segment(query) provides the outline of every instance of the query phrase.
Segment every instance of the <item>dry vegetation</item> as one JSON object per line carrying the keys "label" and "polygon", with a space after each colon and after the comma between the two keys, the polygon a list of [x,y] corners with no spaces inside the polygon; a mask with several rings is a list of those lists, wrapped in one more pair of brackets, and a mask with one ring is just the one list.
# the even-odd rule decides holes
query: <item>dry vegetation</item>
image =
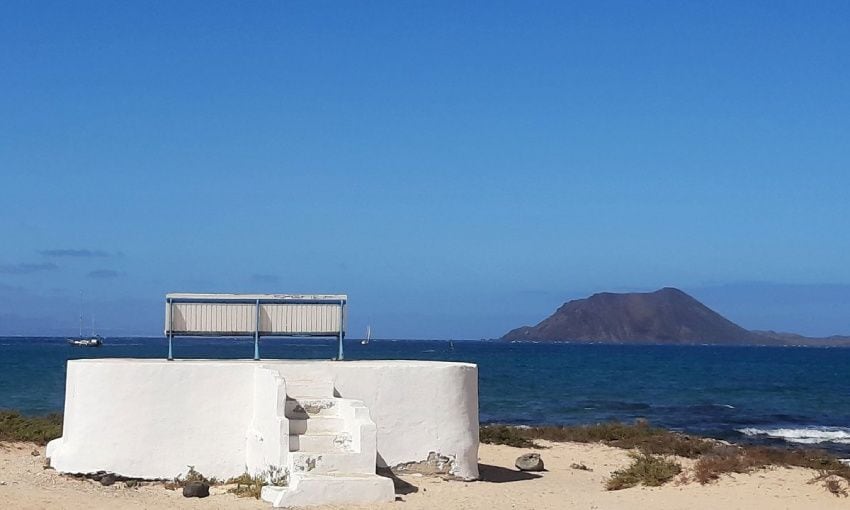
{"label": "dry vegetation", "polygon": [[230,479],[225,482],[229,485],[236,485],[227,491],[240,497],[248,497],[256,499],[260,499],[263,485],[265,485],[265,481],[261,476],[257,475],[252,476],[246,472],[239,476]]}
{"label": "dry vegetation", "polygon": [[51,440],[61,436],[62,432],[62,416],[58,414],[53,414],[37,417],[26,417],[15,411],[0,411],[0,441],[11,442],[15,441],[32,442],[40,445],[44,445]]}
{"label": "dry vegetation", "polygon": [[267,469],[260,473],[253,475],[246,472],[239,476],[226,481],[226,485],[236,485],[227,491],[241,497],[251,497],[256,499],[260,499],[263,486],[269,485],[276,486],[286,486],[288,483],[288,473],[285,469],[275,466],[269,466]]}
{"label": "dry vegetation", "polygon": [[820,473],[812,482],[822,482],[827,490],[837,496],[848,495],[844,487],[850,480],[850,468],[828,453],[815,449],[794,449],[748,445],[732,445],[716,440],[694,437],[651,426],[646,421],[640,420],[631,425],[615,422],[581,426],[555,427],[513,427],[502,425],[481,426],[480,438],[482,442],[529,448],[540,448],[535,440],[558,442],[598,443],[638,451],[630,466],[613,474],[607,485],[610,490],[634,486],[638,484],[653,485],[662,479],[669,480],[676,474],[666,477],[672,470],[675,462],[665,457],[672,455],[696,460],[691,479],[702,484],[710,483],[725,475],[750,472],[775,466],[809,468]]}
{"label": "dry vegetation", "polygon": [[165,487],[170,490],[175,490],[183,487],[192,482],[201,482],[211,486],[219,483],[218,479],[214,477],[207,478],[207,477],[195,470],[194,466],[189,465],[187,473],[184,475],[179,475],[173,479],[173,481],[164,483]]}
{"label": "dry vegetation", "polygon": [[680,464],[668,458],[639,452],[629,452],[633,462],[626,468],[613,472],[606,483],[606,490],[618,490],[633,487],[640,484],[647,486],[658,486],[662,485],[677,475],[681,473],[682,469]]}
{"label": "dry vegetation", "polygon": [[820,473],[816,480],[835,480],[840,478],[850,482],[850,467],[842,463],[836,458],[824,452],[813,449],[789,449],[758,446],[724,446],[698,458],[694,468],[694,479],[703,484],[712,482],[724,474],[739,473],[748,473],[756,470],[774,466],[789,467],[800,467],[815,470]]}
{"label": "dry vegetation", "polygon": [[[848,495],[847,489],[843,487],[840,481],[833,476],[827,475],[829,477],[824,479],[823,478],[824,486],[829,492],[837,497],[847,497]],[[820,476],[813,481],[821,480]]]}
{"label": "dry vegetation", "polygon": [[526,434],[527,429],[523,429],[504,425],[488,425],[486,426],[481,426],[479,430],[479,438],[480,442],[490,444],[505,445],[520,448],[540,448]]}
{"label": "dry vegetation", "polygon": [[696,458],[711,451],[717,446],[718,442],[713,440],[698,438],[672,432],[649,425],[646,421],[640,420],[631,425],[615,422],[588,425],[561,427],[514,427],[502,425],[490,425],[481,427],[480,436],[481,442],[521,447],[539,447],[533,440],[545,440],[557,442],[600,443],[626,449],[638,449],[646,453],[658,455],[673,455],[689,458]]}

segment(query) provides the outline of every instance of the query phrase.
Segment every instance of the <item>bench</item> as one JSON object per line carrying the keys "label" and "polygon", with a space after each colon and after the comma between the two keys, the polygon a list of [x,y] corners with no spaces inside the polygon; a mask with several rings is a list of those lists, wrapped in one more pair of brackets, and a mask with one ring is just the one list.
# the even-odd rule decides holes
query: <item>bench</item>
{"label": "bench", "polygon": [[345,309],[347,301],[347,295],[267,294],[212,294],[170,293],[166,296],[165,323],[165,334],[168,339],[168,360],[173,360],[172,345],[174,336],[254,336],[254,360],[259,360],[259,340],[261,336],[292,337],[337,337],[339,342],[338,359],[343,360],[343,341],[345,334]]}

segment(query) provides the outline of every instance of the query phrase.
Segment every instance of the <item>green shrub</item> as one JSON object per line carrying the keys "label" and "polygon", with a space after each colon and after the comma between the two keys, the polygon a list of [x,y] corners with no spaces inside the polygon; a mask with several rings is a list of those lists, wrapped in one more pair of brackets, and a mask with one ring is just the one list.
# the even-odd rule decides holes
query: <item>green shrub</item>
{"label": "green shrub", "polygon": [[33,442],[43,446],[51,440],[62,436],[62,414],[50,414],[45,416],[31,417],[24,416],[16,411],[0,411],[0,441],[13,442],[11,441]]}
{"label": "green shrub", "polygon": [[520,428],[502,425],[486,425],[479,428],[479,438],[480,442],[490,444],[505,445],[520,448],[534,448],[538,446],[531,440],[524,436],[525,430]]}
{"label": "green shrub", "polygon": [[670,459],[643,453],[631,452],[632,463],[626,468],[613,472],[610,478],[606,483],[606,490],[618,490],[633,487],[639,484],[647,486],[658,486],[662,485],[682,472],[680,464]]}

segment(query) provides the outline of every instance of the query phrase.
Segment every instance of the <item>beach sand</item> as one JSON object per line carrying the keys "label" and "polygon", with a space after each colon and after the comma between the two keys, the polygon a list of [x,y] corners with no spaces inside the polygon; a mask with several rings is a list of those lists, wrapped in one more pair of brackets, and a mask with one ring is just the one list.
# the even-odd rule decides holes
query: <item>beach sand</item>
{"label": "beach sand", "polygon": [[[517,456],[530,450],[482,444],[480,450],[481,482],[444,481],[438,478],[405,475],[401,479],[417,491],[399,496],[399,501],[371,508],[383,510],[454,509],[486,510],[511,509],[676,509],[850,509],[850,498],[836,497],[825,490],[821,483],[809,483],[816,474],[811,470],[778,468],[759,471],[746,475],[727,476],[715,483],[704,486],[694,482],[686,483],[676,480],[658,488],[634,488],[611,492],[604,489],[604,482],[611,472],[630,463],[626,451],[597,444],[542,443],[550,448],[537,450],[542,456],[548,471],[537,474],[517,472],[513,464]],[[265,509],[271,506],[261,501],[236,497],[226,493],[226,487],[213,487],[211,496],[204,499],[187,499],[178,491],[167,490],[161,484],[127,489],[121,481],[107,488],[96,482],[68,478],[44,467],[44,448],[24,443],[0,444],[0,509],[190,509]],[[571,469],[571,463],[583,463],[593,471]],[[680,459],[687,475],[692,462]]]}

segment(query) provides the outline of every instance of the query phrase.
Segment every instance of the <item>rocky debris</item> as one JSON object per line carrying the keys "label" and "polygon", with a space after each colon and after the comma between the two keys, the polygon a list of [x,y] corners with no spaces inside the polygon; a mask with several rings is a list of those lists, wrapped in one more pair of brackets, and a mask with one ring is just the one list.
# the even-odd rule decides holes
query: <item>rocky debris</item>
{"label": "rocky debris", "polygon": [[195,497],[202,498],[208,497],[210,495],[209,491],[210,487],[209,485],[203,482],[196,481],[194,482],[188,482],[183,488],[183,496],[187,498]]}
{"label": "rocky debris", "polygon": [[303,403],[300,407],[302,412],[306,412],[306,414],[312,415],[321,413],[323,410],[332,408],[334,404],[333,400],[327,400],[311,401],[307,401]]}
{"label": "rocky debris", "polygon": [[571,469],[587,471],[591,471],[592,472],[593,470],[584,464],[582,463],[572,463],[570,466]]}
{"label": "rocky debris", "polygon": [[441,455],[435,452],[429,452],[428,457],[422,461],[402,463],[391,468],[392,472],[397,473],[410,474],[417,473],[425,475],[451,475],[454,468],[455,459],[453,455],[449,456]]}
{"label": "rocky debris", "polygon": [[528,453],[520,456],[516,459],[515,466],[522,471],[542,471],[544,468],[544,464],[542,459],[538,453]]}
{"label": "rocky debris", "polygon": [[[61,475],[79,480],[89,480],[99,482],[105,486],[112,485],[117,482],[124,482],[127,487],[138,487],[144,485],[168,482],[166,480],[160,479],[146,479],[123,476],[118,474],[104,471],[98,471],[89,473],[63,473]],[[105,478],[106,483],[103,482]]]}

